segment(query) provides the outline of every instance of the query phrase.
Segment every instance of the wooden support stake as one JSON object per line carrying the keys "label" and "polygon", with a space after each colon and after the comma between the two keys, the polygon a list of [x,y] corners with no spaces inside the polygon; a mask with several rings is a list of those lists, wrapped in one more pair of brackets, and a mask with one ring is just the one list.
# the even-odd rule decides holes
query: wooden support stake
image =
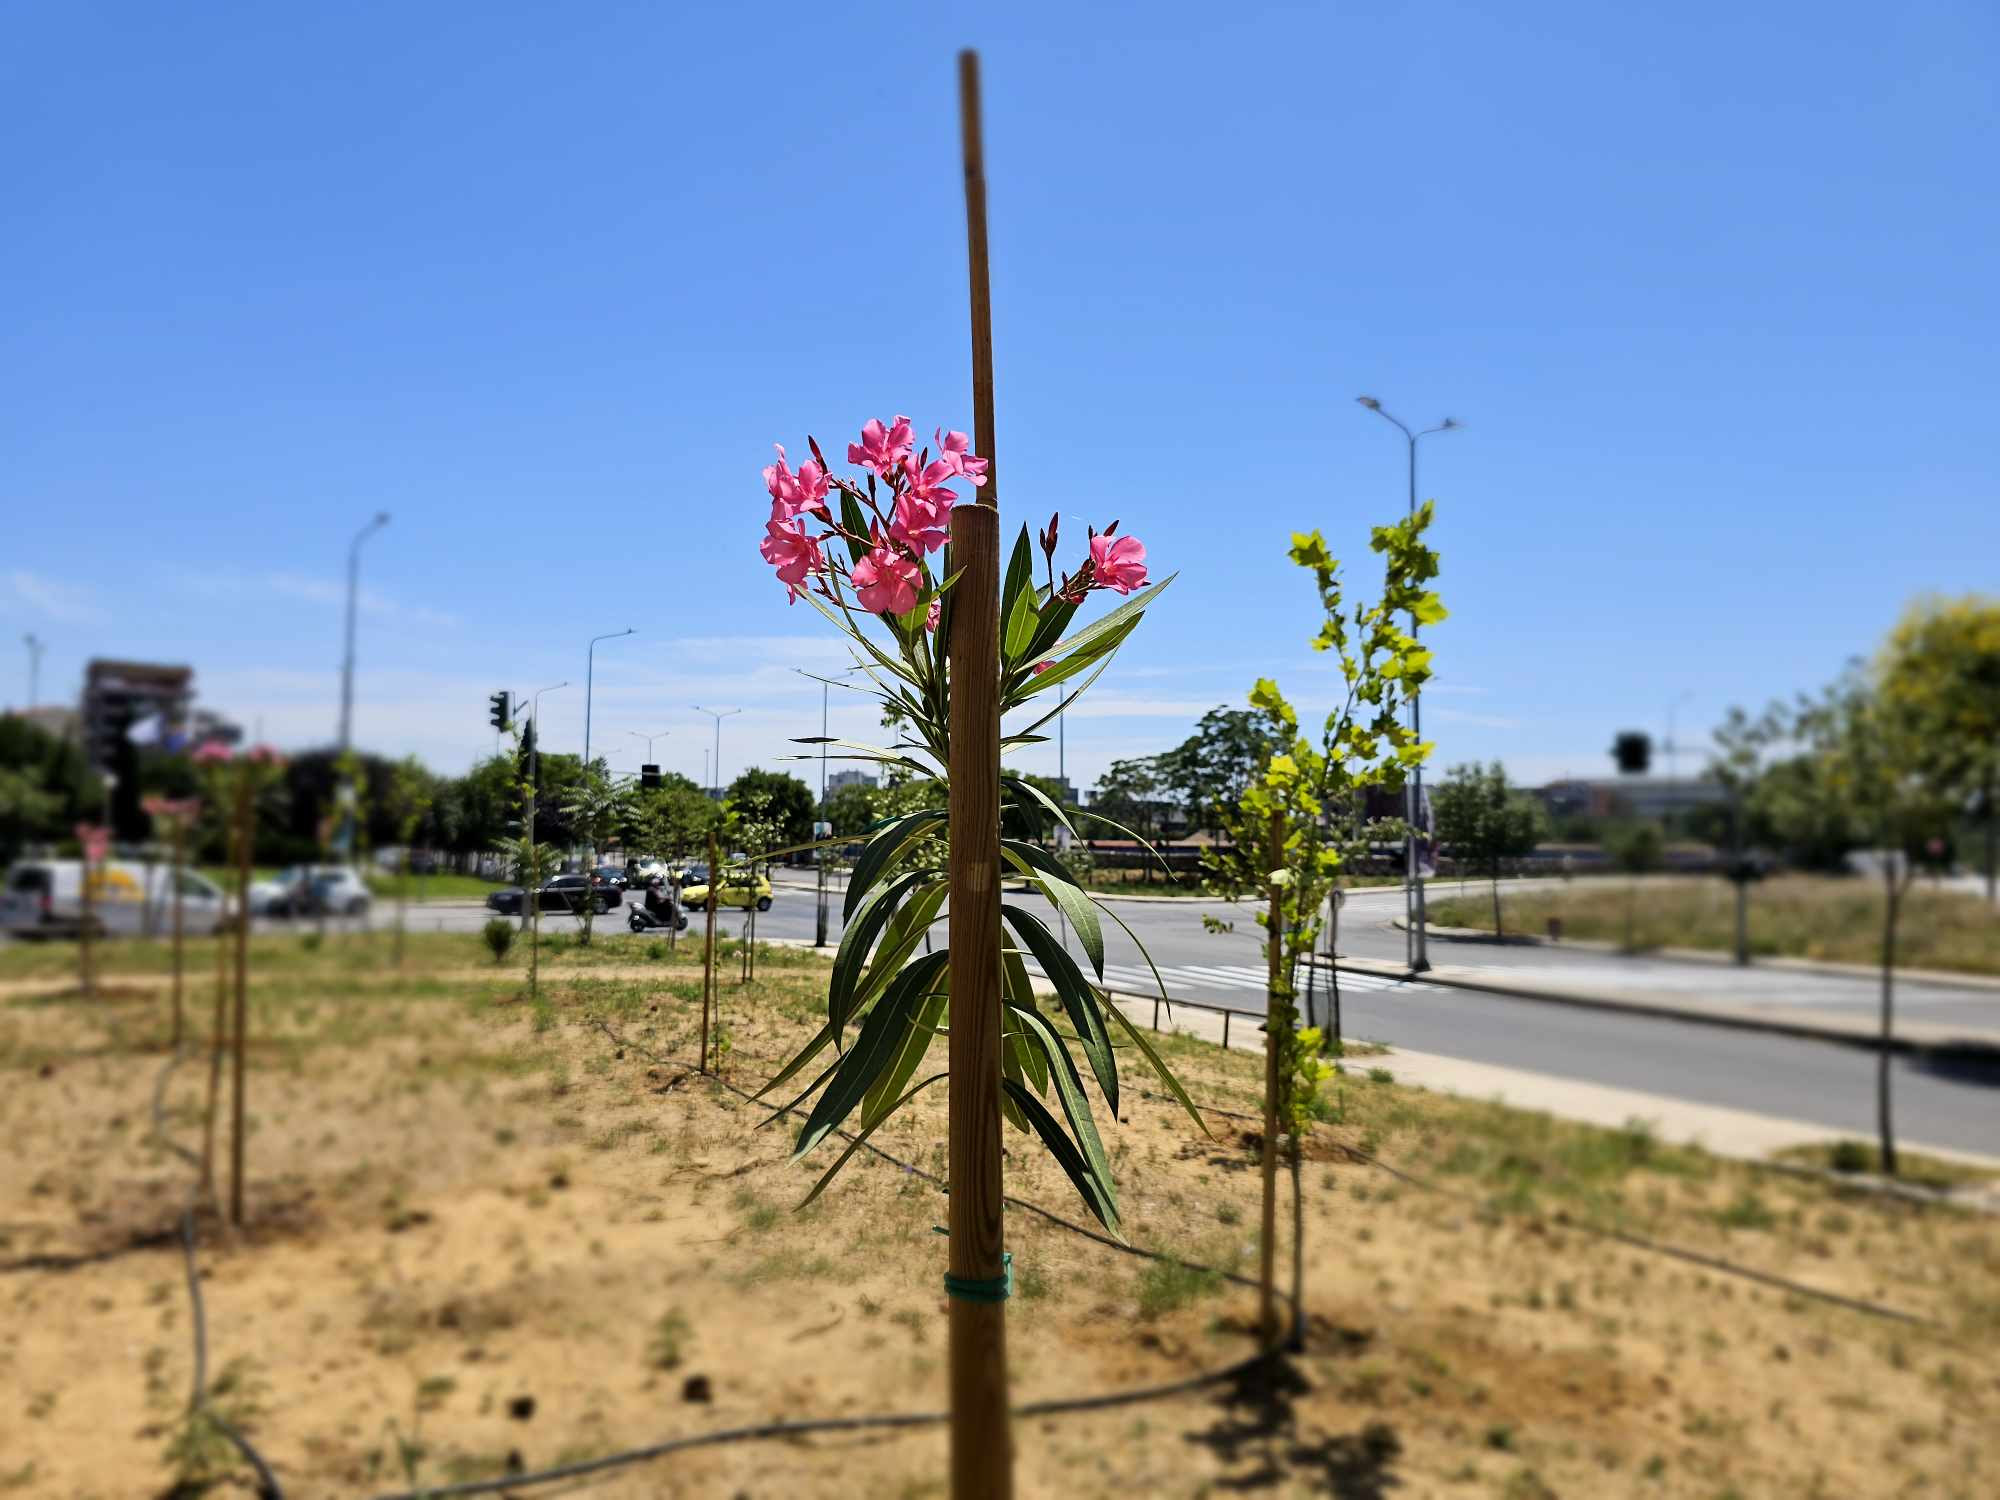
{"label": "wooden support stake", "polygon": [[245,1130],[247,998],[247,945],[249,933],[249,893],[252,877],[252,851],[254,816],[252,773],[248,767],[238,767],[241,784],[238,794],[238,869],[239,907],[242,917],[236,928],[236,963],[232,1047],[233,1051],[230,1220],[240,1228],[244,1218]]}
{"label": "wooden support stake", "polygon": [[172,1023],[171,1046],[177,1052],[182,1045],[184,1025],[183,964],[184,911],[182,889],[186,839],[186,817],[176,812],[172,823],[173,839],[172,873],[173,889],[172,967]]}
{"label": "wooden support stake", "polygon": [[[958,572],[948,648],[950,682],[949,1127],[949,1270],[954,1279],[993,1281],[1005,1276],[1001,1134],[1001,1002],[999,728],[999,555],[990,305],[977,55],[967,50],[958,56],[967,215],[976,451],[989,460],[989,478],[976,503],[957,506],[951,518],[952,567]],[[1010,1500],[1014,1489],[1005,1338],[1005,1301],[949,1300],[951,1492],[955,1500]]]}
{"label": "wooden support stake", "polygon": [[719,856],[715,834],[711,831],[707,837],[708,860],[708,896],[706,902],[706,935],[704,961],[702,1032],[700,1051],[700,1071],[706,1074],[709,1048],[711,1005],[715,989],[715,935],[719,885]]}
{"label": "wooden support stake", "polygon": [[[1281,1024],[1278,1005],[1282,974],[1283,888],[1274,882],[1269,888],[1268,959],[1264,1128],[1261,1155],[1262,1201],[1260,1248],[1260,1336],[1267,1350],[1275,1344],[1279,1334],[1275,1300],[1276,1183]],[[1275,872],[1281,866],[1284,837],[1283,813],[1273,811],[1269,831],[1268,868]]]}

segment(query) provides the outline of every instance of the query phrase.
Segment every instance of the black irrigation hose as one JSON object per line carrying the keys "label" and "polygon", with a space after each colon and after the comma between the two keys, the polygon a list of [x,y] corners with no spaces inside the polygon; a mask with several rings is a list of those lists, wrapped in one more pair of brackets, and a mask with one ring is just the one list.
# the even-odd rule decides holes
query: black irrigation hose
{"label": "black irrigation hose", "polygon": [[197,1263],[195,1221],[202,1186],[200,1157],[168,1136],[164,1118],[164,1094],[171,1075],[189,1053],[182,1047],[169,1058],[156,1079],[151,1105],[152,1135],[162,1147],[185,1162],[196,1174],[180,1218],[180,1233],[190,1305],[193,1343],[193,1378],[188,1410],[191,1417],[199,1412],[228,1439],[258,1475],[261,1500],[283,1500],[283,1491],[269,1464],[247,1438],[212,1405],[208,1398],[205,1308]]}
{"label": "black irrigation hose", "polygon": [[[948,1422],[949,1412],[930,1411],[782,1421],[718,1430],[662,1442],[532,1473],[428,1487],[378,1496],[372,1500],[448,1500],[453,1497],[509,1491],[591,1475],[691,1449],[762,1439],[799,1437],[818,1433],[917,1428]],[[1029,1403],[1013,1408],[1015,1417],[1030,1418],[1105,1409],[1164,1399],[1242,1378],[1266,1364],[1276,1351],[1265,1351],[1225,1367],[1167,1383],[1092,1396]]]}
{"label": "black irrigation hose", "polygon": [[[803,1436],[815,1433],[915,1428],[946,1422],[947,1412],[918,1412],[782,1421],[727,1429],[673,1439],[551,1469],[381,1495],[373,1500],[448,1500],[452,1497],[492,1493],[578,1478],[696,1448],[744,1441]],[[1275,1345],[1227,1366],[1160,1384],[1094,1395],[1033,1402],[1014,1408],[1015,1416],[1026,1418],[1101,1410],[1165,1399],[1241,1378],[1264,1367],[1280,1353]],[[1072,1233],[1133,1256],[1209,1272],[1240,1285],[1255,1287],[1261,1283],[1239,1274],[1117,1240],[1025,1200],[1007,1196],[1004,1203],[1032,1212]],[[598,1017],[593,1025],[619,1047],[631,1049],[657,1065],[674,1068],[685,1077],[706,1076],[739,1097],[779,1116],[786,1107],[768,1104],[716,1075],[705,1075],[628,1040]],[[861,1148],[948,1192],[942,1178],[864,1141]],[[1276,1294],[1289,1303],[1292,1297],[1279,1288]],[[835,1131],[844,1141],[854,1139],[847,1132]]]}
{"label": "black irrigation hose", "polygon": [[[1563,1227],[1671,1258],[1876,1317],[1932,1329],[1940,1327],[1932,1318],[1811,1286],[1695,1250],[1651,1240],[1628,1232],[1577,1221],[1565,1221]],[[1429,1181],[1347,1143],[1336,1143],[1339,1149],[1354,1160],[1376,1168],[1420,1190],[1477,1208],[1486,1206],[1478,1196]],[[1260,1116],[1203,1105],[1206,1112],[1227,1118],[1258,1120]],[[1144,1096],[1162,1102],[1166,1097],[1141,1090]]]}

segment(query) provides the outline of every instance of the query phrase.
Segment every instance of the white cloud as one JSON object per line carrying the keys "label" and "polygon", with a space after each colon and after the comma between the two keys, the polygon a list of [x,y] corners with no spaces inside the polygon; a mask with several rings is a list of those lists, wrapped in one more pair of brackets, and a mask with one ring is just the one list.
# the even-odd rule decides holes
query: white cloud
{"label": "white cloud", "polygon": [[1513,731],[1521,727],[1521,721],[1505,715],[1489,714],[1461,710],[1446,706],[1433,706],[1430,711],[1430,716],[1443,721],[1471,726]]}
{"label": "white cloud", "polygon": [[[245,594],[261,594],[336,611],[345,607],[346,591],[344,582],[281,570],[258,574],[183,572],[173,580],[179,589],[210,599],[240,600]],[[430,629],[455,629],[461,622],[456,615],[424,605],[398,601],[364,585],[356,591],[357,612],[363,617],[410,627]]]}
{"label": "white cloud", "polygon": [[88,624],[101,622],[108,618],[106,611],[96,602],[94,591],[86,587],[43,576],[24,569],[13,569],[5,575],[7,602],[25,611],[65,624]]}

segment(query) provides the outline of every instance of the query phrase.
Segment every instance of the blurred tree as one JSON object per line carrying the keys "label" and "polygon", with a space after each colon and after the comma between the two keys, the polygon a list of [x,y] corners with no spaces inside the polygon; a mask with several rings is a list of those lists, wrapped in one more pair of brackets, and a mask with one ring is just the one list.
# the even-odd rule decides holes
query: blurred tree
{"label": "blurred tree", "polygon": [[1204,829],[1212,838],[1221,836],[1227,817],[1240,802],[1245,789],[1268,760],[1277,736],[1272,718],[1261,709],[1218,706],[1201,716],[1194,733],[1179,746],[1154,758],[1162,793],[1176,802],[1187,827]]}
{"label": "blurred tree", "polygon": [[31,771],[0,764],[0,866],[10,862],[33,840],[42,837],[53,824],[61,800],[56,794],[44,789],[36,775]]}
{"label": "blurred tree", "polygon": [[27,788],[43,797],[25,797],[17,786],[16,814],[22,843],[54,841],[69,838],[76,823],[84,819],[95,821],[101,817],[103,788],[76,741],[48,733],[39,725],[16,714],[0,714],[0,768],[15,772],[26,779]]}
{"label": "blurred tree", "polygon": [[1529,856],[1547,834],[1547,820],[1539,803],[1510,789],[1502,763],[1497,761],[1484,766],[1477,762],[1453,767],[1435,791],[1434,809],[1439,837],[1463,867],[1485,872],[1489,878],[1496,936],[1504,935],[1499,880],[1505,862]]}
{"label": "blurred tree", "polygon": [[1663,861],[1664,843],[1659,826],[1647,821],[1632,821],[1621,824],[1609,831],[1604,842],[1615,867],[1632,877],[1628,887],[1624,947],[1628,952],[1636,950],[1636,913],[1639,879],[1641,875],[1660,868]]}
{"label": "blurred tree", "polygon": [[[1153,842],[1157,837],[1161,816],[1168,804],[1169,790],[1159,757],[1140,757],[1113,761],[1097,781],[1089,812],[1123,827],[1142,840]],[[1141,851],[1140,862],[1146,883],[1150,883],[1153,860]]]}
{"label": "blurred tree", "polygon": [[1822,783],[1845,806],[1873,843],[1884,885],[1885,906],[1881,951],[1880,1038],[1877,1063],[1877,1111],[1883,1169],[1891,1176],[1897,1171],[1892,1115],[1890,1062],[1893,1048],[1894,967],[1902,900],[1914,867],[1914,858],[1929,840],[1950,828],[1957,788],[1931,741],[1932,724],[1882,693],[1859,669],[1852,669],[1818,698],[1801,703],[1793,736],[1809,745]]}
{"label": "blurred tree", "polygon": [[879,789],[849,782],[831,792],[824,807],[823,816],[832,826],[834,833],[841,836],[858,834],[878,818],[877,805],[883,794]]}
{"label": "blurred tree", "polygon": [[729,786],[726,801],[743,818],[776,832],[779,843],[770,847],[780,847],[809,842],[816,801],[805,781],[794,775],[751,767],[740,774]]}
{"label": "blurred tree", "polygon": [[2000,600],[1970,596],[1961,599],[1923,601],[1911,608],[1895,628],[1877,665],[1882,695],[1893,710],[1908,717],[1925,759],[1924,777],[1942,797],[1973,813],[1981,822],[1988,902],[2000,899]]}

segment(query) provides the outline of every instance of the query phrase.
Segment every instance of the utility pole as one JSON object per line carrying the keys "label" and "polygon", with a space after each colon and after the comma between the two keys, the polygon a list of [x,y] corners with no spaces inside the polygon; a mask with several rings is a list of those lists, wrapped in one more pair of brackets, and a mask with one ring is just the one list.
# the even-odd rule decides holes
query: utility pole
{"label": "utility pole", "polygon": [[41,658],[46,648],[45,643],[32,633],[26,633],[23,638],[29,655],[29,681],[27,707],[31,709],[39,705],[39,674]]}
{"label": "utility pole", "polygon": [[[1413,973],[1428,970],[1425,935],[1425,896],[1418,849],[1422,828],[1423,790],[1422,767],[1418,764],[1405,791],[1409,834],[1406,846],[1406,916],[1408,936],[1407,966]],[[1408,514],[1413,518],[1417,507],[1417,462],[1419,441],[1425,436],[1460,429],[1463,424],[1450,416],[1432,428],[1414,431],[1386,410],[1376,398],[1364,395],[1356,398],[1358,403],[1390,422],[1403,433],[1407,441],[1408,465]],[[1414,740],[1421,742],[1420,694],[1413,692],[1410,697],[1411,730]],[[1413,615],[1410,626],[1413,640],[1419,633],[1419,625]]]}
{"label": "utility pole", "polygon": [[693,705],[695,711],[710,715],[714,721],[714,753],[712,767],[713,784],[719,801],[721,790],[720,734],[720,726],[723,719],[741,713],[741,708],[720,711],[712,710],[699,705]]}
{"label": "utility pole", "polygon": [[[390,516],[385,510],[378,513],[352,540],[348,557],[344,655],[343,659],[339,735],[339,749],[344,760],[351,748],[351,726],[358,592],[358,570],[361,545],[373,534],[389,524]],[[352,858],[355,843],[353,830],[355,793],[351,779],[344,776],[336,794],[339,817],[336,834],[337,846]]]}
{"label": "utility pole", "polygon": [[533,877],[536,873],[535,842],[536,800],[539,776],[539,749],[541,737],[539,726],[539,698],[544,693],[569,686],[566,680],[536,691],[531,697],[529,773],[525,835],[528,849],[527,867],[523,876],[522,931],[528,931],[532,923],[538,932],[539,888]]}

